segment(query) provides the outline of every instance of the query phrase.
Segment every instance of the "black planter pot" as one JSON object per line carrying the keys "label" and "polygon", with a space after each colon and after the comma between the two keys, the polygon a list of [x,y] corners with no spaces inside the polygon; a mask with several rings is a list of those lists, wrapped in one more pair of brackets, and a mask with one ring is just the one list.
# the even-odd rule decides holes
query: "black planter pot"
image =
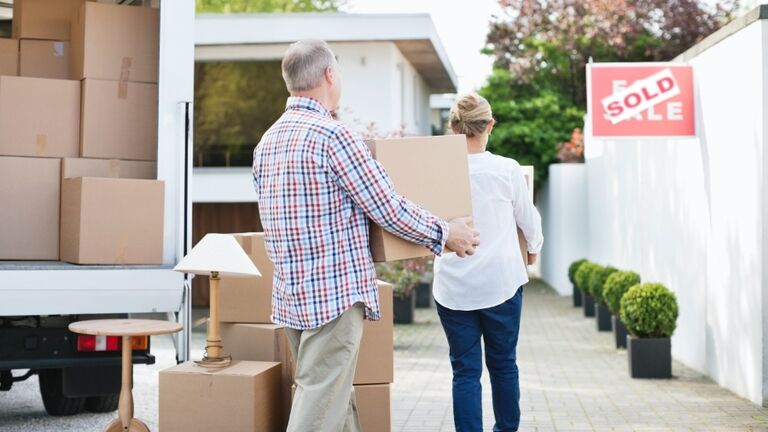
{"label": "black planter pot", "polygon": [[612,329],[611,317],[611,313],[607,306],[599,302],[595,302],[596,319],[597,325],[597,330],[601,332],[610,332]]}
{"label": "black planter pot", "polygon": [[583,299],[582,299],[584,314],[585,317],[595,317],[595,307],[594,309],[595,303],[593,297],[583,292]]}
{"label": "black planter pot", "polygon": [[573,289],[573,306],[576,307],[582,307],[582,291],[574,286]]}
{"label": "black planter pot", "polygon": [[415,308],[428,308],[432,307],[432,284],[423,282],[416,285],[415,295],[416,299]]}
{"label": "black planter pot", "polygon": [[628,331],[626,327],[619,317],[613,315],[612,318],[613,330],[615,338],[616,347],[617,349],[622,348],[627,349],[627,341]]}
{"label": "black planter pot", "polygon": [[416,301],[416,297],[412,292],[409,295],[402,297],[395,295],[394,298],[393,305],[394,323],[401,324],[413,324]]}
{"label": "black planter pot", "polygon": [[671,349],[671,338],[636,338],[628,335],[627,340],[630,376],[633,378],[645,378],[658,379],[671,378],[671,368],[672,364]]}

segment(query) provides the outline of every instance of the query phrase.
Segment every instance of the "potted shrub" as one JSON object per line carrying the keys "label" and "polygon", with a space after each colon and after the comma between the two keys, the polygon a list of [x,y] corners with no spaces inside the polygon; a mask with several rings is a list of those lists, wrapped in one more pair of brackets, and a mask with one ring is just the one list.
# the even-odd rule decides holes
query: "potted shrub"
{"label": "potted shrub", "polygon": [[581,265],[582,264],[588,261],[585,259],[580,259],[573,262],[569,267],[568,272],[568,276],[569,280],[572,284],[573,290],[573,307],[582,307],[582,291],[576,286],[575,277],[576,272]]}
{"label": "potted shrub", "polygon": [[394,299],[393,304],[394,322],[400,324],[409,324],[413,322],[416,302],[415,289],[422,279],[423,275],[426,270],[426,266],[423,260],[417,259],[377,264],[377,274],[378,278],[393,285],[393,295]]}
{"label": "potted shrub", "polygon": [[432,307],[432,301],[433,263],[433,258],[424,258],[425,266],[426,267],[419,283],[417,284],[415,293],[416,301],[415,299],[416,308],[428,308]]}
{"label": "potted shrub", "polygon": [[604,284],[610,275],[618,271],[616,268],[608,266],[602,267],[592,272],[589,279],[589,287],[590,295],[595,299],[595,313],[598,331],[611,331],[611,314],[604,301],[603,294]]}
{"label": "potted shrub", "polygon": [[603,297],[608,308],[612,314],[612,325],[614,333],[616,348],[627,348],[627,329],[620,317],[620,302],[625,293],[633,286],[640,284],[641,278],[637,273],[629,271],[622,271],[611,274],[606,281],[603,290]]}
{"label": "potted shrub", "polygon": [[630,375],[634,378],[671,378],[672,359],[671,354],[671,337],[676,327],[676,320],[678,316],[678,306],[675,295],[662,284],[654,283],[644,283],[632,287],[625,293],[620,302],[620,315],[630,334],[628,338],[628,351]]}
{"label": "potted shrub", "polygon": [[589,291],[589,280],[593,271],[598,270],[602,266],[591,262],[586,262],[579,266],[575,274],[574,278],[576,282],[576,286],[583,292],[583,296],[582,300],[584,311],[584,317],[595,317],[594,300]]}

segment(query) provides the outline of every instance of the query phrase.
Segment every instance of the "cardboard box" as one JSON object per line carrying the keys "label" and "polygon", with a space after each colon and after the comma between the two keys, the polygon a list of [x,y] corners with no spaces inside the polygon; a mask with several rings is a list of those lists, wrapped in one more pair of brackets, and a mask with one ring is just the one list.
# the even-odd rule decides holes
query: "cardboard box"
{"label": "cardboard box", "polygon": [[0,155],[7,156],[66,157],[77,157],[78,151],[80,112],[80,82],[76,81],[7,76],[0,76]]}
{"label": "cardboard box", "polygon": [[378,385],[357,385],[354,387],[357,407],[362,431],[369,432],[391,432],[391,417],[390,384],[380,384]]}
{"label": "cardboard box", "polygon": [[107,80],[153,83],[158,81],[159,34],[159,9],[144,7],[128,7],[120,5],[87,2],[82,4],[72,25],[72,54],[70,66],[70,76],[75,79],[89,78]]}
{"label": "cardboard box", "polygon": [[291,388],[293,384],[294,367],[289,343],[283,327],[272,324],[257,324],[221,323],[221,335],[224,352],[232,356],[233,360],[280,362],[282,376],[283,422],[282,426],[283,430],[287,427],[290,412],[291,396]]}
{"label": "cardboard box", "polygon": [[222,278],[220,285],[220,305],[219,309],[220,321],[225,322],[256,323],[266,323],[271,324],[272,302],[272,290],[274,270],[273,265],[266,252],[264,244],[263,233],[244,233],[242,234],[234,234],[235,239],[239,242],[261,273],[262,277],[248,278]]}
{"label": "cardboard box", "polygon": [[163,256],[163,228],[164,182],[155,180],[120,179],[81,177],[63,180],[61,194],[61,235],[60,248],[61,260],[79,264],[161,264]]}
{"label": "cardboard box", "polygon": [[62,179],[68,178],[89,177],[124,178],[143,179],[157,179],[157,162],[133,161],[126,161],[111,159],[63,158],[62,162],[61,175]]}
{"label": "cardboard box", "polygon": [[275,432],[282,431],[282,398],[274,396],[280,393],[281,384],[280,367],[278,363],[268,362],[233,361],[230,366],[222,368],[205,368],[189,362],[161,371],[159,375],[159,430],[166,432],[211,431],[232,432]]}
{"label": "cardboard box", "polygon": [[0,232],[0,260],[59,260],[59,225],[60,163],[59,159],[7,157],[0,157]]}
{"label": "cardboard box", "polygon": [[354,384],[380,384],[393,382],[393,349],[393,285],[379,281],[379,300],[381,312],[381,321],[365,321],[354,381]]}
{"label": "cardboard box", "polygon": [[0,75],[14,76],[18,75],[19,41],[16,39],[0,38]]}
{"label": "cardboard box", "polygon": [[84,0],[15,0],[13,4],[13,10],[12,33],[14,38],[25,39],[70,40],[71,23]]}
{"label": "cardboard box", "polygon": [[[472,215],[466,138],[462,135],[449,135],[445,136],[419,137],[374,140],[366,141],[374,157],[380,162],[390,177],[398,193],[445,220]],[[422,246],[410,243],[391,234],[372,222],[369,235],[373,260],[377,262],[394,261],[431,255],[430,251]]]}
{"label": "cardboard box", "polygon": [[82,86],[82,122],[80,132],[80,157],[152,161],[157,160],[157,138],[158,100],[157,85],[137,83],[85,79]]}
{"label": "cardboard box", "polygon": [[[391,413],[390,384],[376,384],[374,385],[355,385],[354,387],[356,404],[362,432],[391,432]],[[295,394],[296,386],[294,385],[291,390],[291,398]]]}
{"label": "cardboard box", "polygon": [[19,76],[60,79],[69,79],[69,72],[70,44],[64,41],[34,40],[24,39],[19,42]]}
{"label": "cardboard box", "polygon": [[[534,174],[534,166],[521,166],[531,200],[533,200]],[[519,245],[523,259],[523,261],[526,265],[530,264],[530,260],[527,245],[527,241],[522,231],[518,226],[517,230]]]}

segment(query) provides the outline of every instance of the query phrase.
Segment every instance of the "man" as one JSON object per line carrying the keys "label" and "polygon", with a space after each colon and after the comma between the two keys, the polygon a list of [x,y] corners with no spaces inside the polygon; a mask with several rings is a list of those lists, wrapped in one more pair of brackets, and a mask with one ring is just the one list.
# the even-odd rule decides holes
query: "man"
{"label": "man", "polygon": [[254,152],[253,175],[267,252],[275,267],[272,306],[274,323],[285,326],[296,367],[296,388],[288,430],[299,432],[360,431],[353,390],[353,382],[364,319],[380,320],[376,275],[369,249],[368,218],[394,234],[412,242],[423,245],[437,255],[448,247],[460,256],[471,255],[478,244],[478,233],[469,226],[469,217],[446,222],[419,207],[396,193],[388,176],[357,135],[330,114],[338,109],[341,92],[341,76],[335,56],[325,42],[309,40],[291,44],[282,61],[282,73],[290,94],[285,113],[264,135]]}

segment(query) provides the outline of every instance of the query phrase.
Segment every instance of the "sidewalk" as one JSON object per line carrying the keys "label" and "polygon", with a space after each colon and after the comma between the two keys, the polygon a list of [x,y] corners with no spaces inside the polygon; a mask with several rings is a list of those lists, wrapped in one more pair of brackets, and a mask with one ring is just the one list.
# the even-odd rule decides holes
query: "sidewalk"
{"label": "sidewalk", "polygon": [[[674,380],[633,380],[628,377],[626,352],[614,350],[610,333],[597,334],[594,319],[584,318],[580,309],[572,308],[571,299],[558,296],[542,282],[533,282],[525,288],[522,326],[518,354],[521,382],[522,431],[768,431],[768,409],[761,408],[716,385],[708,378],[678,363],[673,366]],[[395,332],[395,381],[392,392],[393,431],[423,432],[453,431],[451,404],[451,373],[446,342],[434,308],[417,311],[417,323],[409,326],[397,326]],[[488,376],[485,370],[483,380],[485,430],[492,430],[493,422]]]}

